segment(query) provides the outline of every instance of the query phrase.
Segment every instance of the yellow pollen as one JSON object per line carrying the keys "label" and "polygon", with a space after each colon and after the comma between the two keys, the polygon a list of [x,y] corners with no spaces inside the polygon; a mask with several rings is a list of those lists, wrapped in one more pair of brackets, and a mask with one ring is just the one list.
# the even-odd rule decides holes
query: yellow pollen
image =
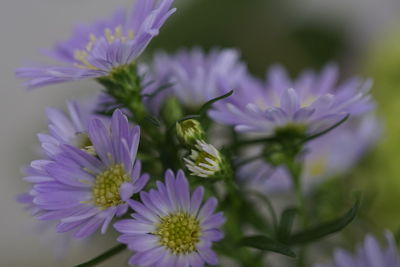
{"label": "yellow pollen", "polygon": [[194,217],[186,213],[176,213],[161,218],[161,222],[159,224],[154,234],[158,236],[160,245],[167,247],[172,253],[177,254],[187,254],[196,251],[196,245],[200,240],[201,228],[200,228],[198,220]]}
{"label": "yellow pollen", "polygon": [[[77,62],[75,65],[80,68],[95,70],[99,70],[99,68],[90,63],[87,59],[95,44],[98,39],[94,34],[89,34],[89,40],[84,50],[78,49],[74,51],[74,57]],[[107,27],[104,31],[104,36],[109,44],[112,44],[115,40],[119,40],[123,43],[134,38],[134,32],[131,30],[128,31],[126,36],[123,35],[123,30],[121,26],[117,26],[113,31]]]}
{"label": "yellow pollen", "polygon": [[130,181],[130,177],[126,173],[122,165],[123,164],[117,164],[110,167],[102,173],[96,176],[95,182],[92,191],[94,203],[101,208],[104,209],[121,204],[123,202],[120,197],[119,189],[121,185],[125,182]]}

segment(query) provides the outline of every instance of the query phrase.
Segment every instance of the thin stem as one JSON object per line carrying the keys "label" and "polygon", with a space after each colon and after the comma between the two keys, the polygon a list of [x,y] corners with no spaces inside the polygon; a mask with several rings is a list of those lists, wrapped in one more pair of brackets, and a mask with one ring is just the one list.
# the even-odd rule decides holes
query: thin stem
{"label": "thin stem", "polygon": [[260,198],[266,203],[267,207],[268,210],[272,219],[273,226],[274,228],[275,234],[277,233],[278,225],[279,225],[278,220],[277,214],[273,206],[271,201],[267,195],[265,194],[261,194],[258,192],[253,190],[248,192],[252,193],[251,194],[256,196]]}
{"label": "thin stem", "polygon": [[[292,178],[295,194],[296,201],[298,205],[299,209],[299,213],[301,221],[301,225],[304,231],[307,228],[308,222],[304,198],[302,192],[302,185],[301,178],[302,168],[302,164],[297,162],[294,158],[293,160],[286,165]],[[302,267],[306,266],[306,246],[302,246],[298,254],[297,266]]]}
{"label": "thin stem", "polygon": [[123,251],[126,247],[126,245],[122,244],[120,244],[108,250],[96,257],[86,262],[75,266],[76,267],[90,267],[94,266],[115,255]]}

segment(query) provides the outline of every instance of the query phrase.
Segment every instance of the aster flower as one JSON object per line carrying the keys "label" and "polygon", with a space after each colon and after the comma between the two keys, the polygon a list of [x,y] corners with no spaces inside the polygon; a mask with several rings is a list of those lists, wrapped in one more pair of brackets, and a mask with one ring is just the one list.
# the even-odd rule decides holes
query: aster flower
{"label": "aster flower", "polygon": [[158,34],[159,30],[166,20],[176,9],[170,9],[173,0],[136,0],[134,5],[132,11],[128,13],[123,10],[119,10],[109,19],[100,21],[88,26],[79,26],[75,31],[72,37],[68,40],[59,44],[50,52],[50,56],[66,64],[63,66],[47,66],[22,68],[17,70],[17,76],[27,80],[26,85],[29,88],[33,88],[52,84],[89,78],[106,76],[113,70],[121,66],[130,64],[136,60],[148,45],[152,38]]}
{"label": "aster flower", "polygon": [[157,182],[157,190],[152,190],[148,192],[140,192],[142,203],[132,200],[128,202],[136,213],[132,214],[133,219],[121,220],[113,225],[122,234],[117,241],[127,244],[129,249],[136,253],[129,260],[129,265],[152,266],[204,266],[204,262],[214,266],[218,261],[216,254],[211,250],[212,243],[223,238],[223,233],[218,229],[225,221],[222,212],[214,213],[217,203],[216,198],[209,198],[202,206],[204,191],[203,187],[198,187],[191,196],[188,182],[183,171],[178,171],[176,178],[172,171],[168,170],[165,176],[165,183]]}
{"label": "aster flower", "polygon": [[[327,134],[306,144],[304,149],[305,153],[303,157],[304,163],[304,170],[302,178],[305,190],[324,181],[328,178],[342,174],[349,170],[376,144],[381,132],[381,126],[377,118],[373,114],[369,114],[356,119],[351,119],[348,123],[341,125],[334,131]],[[258,159],[242,166],[238,171],[238,175],[243,182],[249,187],[270,192],[278,192],[290,190],[292,183],[290,176],[283,167],[276,167],[272,166],[262,159]],[[251,151],[247,157],[251,157],[260,153],[259,151]]]}
{"label": "aster flower", "polygon": [[[155,80],[159,80],[166,81],[171,84],[171,88],[164,94],[163,98],[170,96],[176,97],[181,104],[190,111],[196,110],[208,101],[224,94],[234,89],[241,77],[246,72],[246,66],[239,61],[239,53],[233,49],[214,49],[207,54],[199,48],[195,48],[191,50],[181,50],[171,56],[164,53],[158,53],[154,58],[153,63],[149,65],[150,75]],[[225,81],[228,87],[223,89],[217,85],[221,80]],[[162,101],[159,99],[152,105],[161,105]]]}
{"label": "aster flower", "polygon": [[387,245],[384,249],[375,238],[371,235],[367,235],[365,239],[364,244],[360,245],[354,255],[340,249],[335,251],[334,256],[334,262],[331,264],[318,264],[314,267],[379,267],[400,267],[400,259],[399,254],[397,250],[396,243],[392,234],[388,230],[385,234]]}
{"label": "aster flower", "polygon": [[[91,153],[70,145],[61,145],[63,152],[57,155],[51,160],[44,160],[34,161],[28,169],[28,175],[24,179],[35,184],[28,194],[33,198],[31,202],[36,206],[37,210],[36,216],[41,220],[61,220],[57,227],[57,232],[64,232],[76,230],[74,236],[78,238],[88,237],[100,227],[103,234],[113,217],[123,215],[128,209],[127,200],[134,194],[142,190],[149,178],[146,174],[141,175],[141,163],[135,159],[139,143],[140,131],[138,126],[132,128],[129,124],[127,119],[118,109],[113,114],[109,128],[99,119],[92,119],[88,128],[88,135],[97,156],[93,156]],[[29,199],[25,196],[25,202],[29,205]]]}
{"label": "aster flower", "polygon": [[46,108],[46,114],[49,122],[48,129],[48,133],[37,134],[42,147],[48,157],[54,156],[61,152],[61,145],[68,144],[93,153],[93,148],[87,134],[87,130],[90,119],[97,117],[94,113],[94,107],[91,103],[81,104],[76,101],[68,101],[67,104],[68,111],[67,113],[55,108]]}
{"label": "aster flower", "polygon": [[195,145],[195,149],[192,149],[189,157],[184,159],[187,168],[191,171],[191,175],[202,177],[213,177],[219,172],[223,170],[223,160],[221,155],[217,149],[212,145],[205,142],[201,140],[197,140],[197,144]]}
{"label": "aster flower", "polygon": [[[300,135],[311,134],[321,131],[340,121],[348,114],[353,116],[361,114],[372,109],[373,105],[368,91],[371,85],[370,81],[365,82],[355,78],[338,85],[338,68],[333,65],[329,65],[318,75],[310,71],[306,71],[293,81],[289,79],[284,69],[278,66],[272,67],[268,74],[265,86],[253,79],[244,79],[239,87],[235,90],[233,95],[223,101],[219,101],[214,106],[215,108],[208,113],[213,119],[224,124],[233,125],[237,131],[257,133],[266,136],[273,136],[281,132],[294,131]],[[226,84],[221,83],[222,88],[227,88]]]}

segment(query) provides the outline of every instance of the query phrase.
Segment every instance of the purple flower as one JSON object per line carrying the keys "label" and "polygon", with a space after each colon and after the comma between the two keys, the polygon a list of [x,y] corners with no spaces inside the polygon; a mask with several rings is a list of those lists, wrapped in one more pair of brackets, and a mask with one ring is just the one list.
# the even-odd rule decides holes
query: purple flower
{"label": "purple flower", "polygon": [[[304,163],[304,171],[302,179],[306,190],[317,184],[327,179],[344,173],[353,167],[377,141],[381,132],[381,126],[376,117],[372,115],[367,115],[357,119],[352,119],[347,123],[340,126],[333,131],[306,144],[305,148]],[[250,162],[239,169],[238,175],[247,186],[269,192],[277,192],[286,191],[290,189],[292,185],[291,179],[289,175],[283,167],[274,167],[270,165],[262,159]],[[251,151],[248,156],[249,157],[256,155],[261,151]]]}
{"label": "purple flower", "polygon": [[388,230],[385,234],[387,243],[387,247],[383,248],[375,238],[371,235],[367,235],[365,239],[364,244],[360,245],[354,255],[352,255],[348,252],[340,249],[335,251],[334,256],[334,260],[332,264],[318,264],[314,267],[400,267],[400,258],[397,249],[395,241],[393,236]]}
{"label": "purple flower", "polygon": [[[186,108],[190,110],[195,110],[208,101],[224,94],[235,88],[246,70],[246,66],[239,61],[239,54],[236,50],[230,49],[214,49],[207,54],[199,48],[195,48],[191,50],[181,50],[171,56],[164,53],[157,53],[153,62],[149,67],[150,75],[155,81],[162,81],[154,84],[147,90],[151,92],[159,88],[159,86],[167,83],[172,85],[169,90],[169,94],[164,94],[164,98],[168,96],[175,96],[182,104]],[[227,88],[220,88],[219,83],[223,80]],[[162,103],[159,98],[154,105],[159,107]]]}
{"label": "purple flower", "polygon": [[218,228],[224,223],[225,219],[222,212],[214,213],[217,203],[216,198],[210,198],[202,205],[204,189],[199,186],[191,196],[188,182],[183,171],[179,171],[176,178],[172,171],[168,170],[165,176],[165,183],[157,182],[157,190],[151,190],[140,194],[142,203],[130,199],[129,204],[137,212],[132,215],[133,219],[128,219],[117,222],[114,226],[122,234],[117,241],[127,244],[129,249],[136,253],[129,260],[129,265],[152,266],[204,266],[204,262],[214,266],[218,261],[216,254],[212,250],[212,243],[223,239],[223,234]]}
{"label": "purple flower", "polygon": [[116,12],[110,19],[99,21],[91,25],[82,25],[76,28],[72,37],[68,40],[57,45],[49,54],[51,57],[63,62],[65,66],[45,66],[21,68],[17,70],[17,76],[27,80],[26,85],[29,88],[33,88],[58,83],[96,77],[106,76],[111,71],[120,66],[131,64],[142,53],[154,36],[158,35],[159,30],[166,20],[176,9],[170,9],[173,0],[136,0],[134,5],[132,11],[128,13],[121,9]]}
{"label": "purple flower", "polygon": [[[237,131],[258,133],[267,136],[272,136],[281,130],[294,129],[310,134],[318,132],[334,124],[346,116],[346,114],[357,115],[372,109],[373,105],[368,92],[371,85],[371,81],[364,82],[356,78],[351,79],[337,86],[338,70],[335,65],[329,65],[318,75],[310,71],[306,71],[293,81],[289,79],[284,69],[278,66],[272,67],[269,71],[265,85],[248,78],[243,80],[232,96],[215,104],[215,109],[210,111],[209,115],[218,122],[234,126]],[[222,88],[230,88],[228,85],[221,83]]]}
{"label": "purple flower", "polygon": [[48,133],[37,134],[46,155],[51,158],[62,151],[61,145],[66,144],[89,151],[93,149],[92,145],[89,139],[87,132],[89,122],[92,118],[99,117],[94,114],[94,105],[91,103],[86,104],[81,104],[75,101],[67,101],[68,113],[66,113],[58,109],[52,108],[46,108],[46,114],[49,122],[48,129]]}
{"label": "purple flower", "polygon": [[100,120],[96,118],[89,123],[88,134],[96,156],[86,151],[71,145],[61,145],[62,153],[54,156],[52,160],[35,160],[27,170],[26,180],[34,184],[28,196],[23,197],[21,201],[31,206],[36,205],[35,215],[41,220],[61,220],[57,227],[57,232],[64,232],[75,230],[75,238],[83,238],[89,236],[100,227],[103,234],[114,216],[120,216],[126,212],[128,208],[127,200],[134,194],[142,190],[149,178],[147,174],[141,175],[141,163],[136,158],[140,135],[140,128],[130,126],[127,119],[118,109],[113,114],[109,128]]}

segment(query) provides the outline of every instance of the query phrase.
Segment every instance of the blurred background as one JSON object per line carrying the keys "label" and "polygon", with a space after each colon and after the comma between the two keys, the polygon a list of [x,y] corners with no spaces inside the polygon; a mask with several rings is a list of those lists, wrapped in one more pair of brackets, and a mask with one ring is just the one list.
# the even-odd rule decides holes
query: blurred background
{"label": "blurred background", "polygon": [[[251,71],[262,78],[268,65],[276,63],[284,64],[293,75],[305,68],[319,68],[328,62],[336,62],[340,65],[343,78],[356,74],[372,77],[375,81],[373,93],[379,103],[378,112],[385,125],[384,134],[374,153],[366,157],[351,176],[354,189],[362,189],[367,192],[368,200],[363,212],[377,230],[388,228],[396,231],[400,226],[400,163],[400,124],[398,118],[400,107],[400,2],[395,0],[177,0],[178,13],[173,15],[149,49],[149,54],[156,49],[173,51],[182,46],[223,47],[235,47],[240,50]],[[22,206],[15,202],[15,196],[27,190],[27,185],[21,179],[20,168],[35,158],[36,134],[45,129],[44,107],[49,106],[63,107],[66,99],[89,95],[99,89],[95,83],[88,81],[52,86],[30,92],[26,92],[14,75],[14,69],[30,61],[39,61],[43,58],[37,51],[50,47],[54,42],[67,37],[74,24],[93,20],[109,14],[118,6],[131,6],[131,0],[1,0],[0,5],[0,130],[0,210],[0,266],[72,266],[95,256],[114,244],[113,237],[104,238],[97,236],[86,242],[66,240],[64,236],[52,233],[52,225],[40,225],[25,212]],[[125,265],[129,254],[123,254],[101,266]],[[330,185],[323,192],[331,202],[335,200],[335,185]]]}

